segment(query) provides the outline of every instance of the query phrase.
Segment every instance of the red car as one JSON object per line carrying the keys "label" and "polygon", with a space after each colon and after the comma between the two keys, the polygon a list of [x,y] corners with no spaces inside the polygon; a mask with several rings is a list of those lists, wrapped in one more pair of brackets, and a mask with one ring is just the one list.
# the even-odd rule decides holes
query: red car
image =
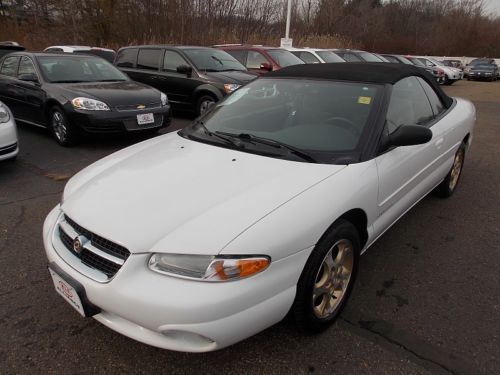
{"label": "red car", "polygon": [[261,75],[270,71],[274,71],[287,66],[300,64],[304,64],[304,62],[287,50],[276,47],[237,44],[231,44],[227,45],[216,45],[214,47],[225,51],[233,56],[251,72]]}

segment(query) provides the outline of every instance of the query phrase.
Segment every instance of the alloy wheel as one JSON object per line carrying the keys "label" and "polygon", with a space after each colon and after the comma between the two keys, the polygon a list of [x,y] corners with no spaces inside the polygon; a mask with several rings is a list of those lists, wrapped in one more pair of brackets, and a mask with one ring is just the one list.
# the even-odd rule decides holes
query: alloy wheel
{"label": "alloy wheel", "polygon": [[350,240],[346,239],[341,239],[332,246],[326,255],[318,271],[313,289],[312,303],[315,316],[321,319],[325,319],[332,315],[340,304],[344,297],[350,281],[353,270],[354,262],[354,257],[353,246]]}
{"label": "alloy wheel", "polygon": [[52,115],[52,126],[54,133],[57,138],[61,143],[65,142],[65,141],[67,137],[67,126],[63,115],[59,111],[55,111]]}
{"label": "alloy wheel", "polygon": [[461,172],[463,164],[464,156],[464,152],[462,148],[460,148],[455,156],[454,162],[453,165],[451,172],[449,186],[450,190],[454,190],[458,182]]}
{"label": "alloy wheel", "polygon": [[210,108],[211,103],[214,103],[214,100],[210,98],[205,98],[207,99],[202,100],[200,104],[200,111],[199,109],[200,115],[201,115],[206,113]]}

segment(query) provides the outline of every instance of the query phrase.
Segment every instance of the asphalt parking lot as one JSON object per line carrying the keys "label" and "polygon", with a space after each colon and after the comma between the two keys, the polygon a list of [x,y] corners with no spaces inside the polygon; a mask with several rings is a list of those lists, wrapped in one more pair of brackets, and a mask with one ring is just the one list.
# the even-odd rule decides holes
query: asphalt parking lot
{"label": "asphalt parking lot", "polygon": [[[347,373],[352,374],[397,373],[412,374],[435,373],[472,374],[500,374],[500,115],[500,83],[460,81],[445,90],[451,95],[465,97],[474,101],[478,113],[473,143],[467,158],[460,186],[452,198],[444,200],[429,195],[382,237],[362,258],[358,280],[347,308],[337,323],[322,335],[303,336],[295,332],[292,323],[285,321],[236,345],[217,352],[202,354],[177,353],[147,346],[115,333],[92,319],[81,318],[54,290],[47,270],[41,235],[43,220],[51,208],[58,203],[66,180],[79,170],[98,159],[140,140],[129,137],[100,139],[71,148],[61,148],[45,131],[19,124],[21,150],[17,161],[0,163],[0,373],[112,373],[119,372],[180,374],[203,373],[273,373]],[[169,132],[189,124],[189,117],[175,118]]]}

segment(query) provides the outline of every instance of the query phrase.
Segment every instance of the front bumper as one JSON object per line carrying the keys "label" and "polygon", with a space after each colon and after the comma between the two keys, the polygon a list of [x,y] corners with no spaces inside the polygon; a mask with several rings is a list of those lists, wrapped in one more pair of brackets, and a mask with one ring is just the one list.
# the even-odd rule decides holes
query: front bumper
{"label": "front bumper", "polygon": [[[66,112],[71,123],[84,131],[88,133],[120,133],[137,131],[165,127],[169,125],[171,121],[171,108],[169,103],[166,106],[153,108],[149,108],[141,110],[133,110],[119,111],[115,110],[107,111],[90,111],[76,110],[70,105],[66,105]],[[154,123],[143,125],[139,125],[137,121],[137,115],[151,113],[154,115]]]}
{"label": "front bumper", "polygon": [[0,123],[0,160],[4,160],[12,158],[16,156],[19,152],[18,139],[16,126],[14,121],[11,116],[11,120],[5,123]]}
{"label": "front bumper", "polygon": [[45,250],[49,263],[54,263],[63,271],[84,287],[87,300],[102,311],[93,317],[115,331],[141,342],[166,349],[193,352],[202,352],[216,350],[233,344],[257,333],[281,320],[288,312],[295,297],[296,285],[303,267],[312,249],[307,249],[271,264],[267,270],[250,278],[232,282],[220,283],[209,283],[181,279],[158,274],[146,268],[150,253],[131,254],[122,267],[109,282],[101,283],[93,280],[65,262],[57,252],[68,250],[58,248],[53,236],[61,210],[58,205],[48,216],[45,222],[43,233]]}
{"label": "front bumper", "polygon": [[491,80],[495,78],[495,74],[491,73],[490,74],[482,73],[470,72],[468,76],[469,79],[474,80]]}

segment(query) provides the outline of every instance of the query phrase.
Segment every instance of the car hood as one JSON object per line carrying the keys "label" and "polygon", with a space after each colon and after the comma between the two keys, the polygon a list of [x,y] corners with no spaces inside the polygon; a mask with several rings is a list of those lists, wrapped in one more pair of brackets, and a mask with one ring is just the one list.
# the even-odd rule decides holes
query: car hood
{"label": "car hood", "polygon": [[207,76],[211,80],[223,83],[234,83],[242,85],[247,83],[257,78],[257,75],[246,71],[226,71],[222,72],[204,72],[203,74]]}
{"label": "car hood", "polygon": [[283,160],[246,153],[184,139],[174,132],[139,144],[109,156],[80,172],[69,181],[65,189],[62,211],[80,225],[96,234],[126,247],[133,253],[156,252],[170,252],[190,254],[217,254],[231,241],[262,218],[311,187],[346,167],[338,165],[325,165]]}
{"label": "car hood", "polygon": [[130,105],[145,104],[160,103],[160,95],[159,91],[149,86],[129,80],[121,82],[100,82],[80,83],[58,84],[53,84],[58,86],[62,89],[63,93],[69,100],[81,96],[99,100],[104,102],[109,106],[113,107]]}

